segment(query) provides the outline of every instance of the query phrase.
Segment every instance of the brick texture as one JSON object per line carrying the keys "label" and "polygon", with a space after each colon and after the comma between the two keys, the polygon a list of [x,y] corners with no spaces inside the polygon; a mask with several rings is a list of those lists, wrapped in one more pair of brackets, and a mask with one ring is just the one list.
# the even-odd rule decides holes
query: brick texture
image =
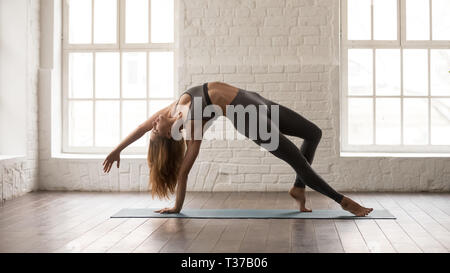
{"label": "brick texture", "polygon": [[[339,112],[339,0],[184,0],[180,35],[183,52],[179,73],[180,92],[192,86],[209,81],[224,81],[241,88],[258,92],[268,98],[293,109],[323,128],[323,136],[312,166],[327,182],[338,190],[379,191],[419,191],[424,190],[437,191],[450,190],[450,160],[443,158],[416,159],[412,158],[340,158],[339,153]],[[251,140],[215,141],[203,142],[200,154],[189,175],[188,190],[201,191],[277,191],[289,189],[294,182],[295,174],[289,166],[266,151],[262,151]],[[41,164],[40,188],[56,190],[119,191],[147,190],[148,170],[145,160],[122,160],[120,170],[114,167],[108,175],[102,173],[102,160],[90,160],[50,159],[44,157]],[[303,140],[290,137],[299,147]],[[44,146],[40,149],[48,154],[49,147]],[[221,118],[215,122],[230,122]]]}
{"label": "brick texture", "polygon": [[27,132],[26,155],[24,159],[10,159],[0,161],[0,187],[2,200],[8,200],[22,195],[38,188],[38,79],[39,57],[39,39],[40,35],[39,22],[39,1],[33,0],[25,0],[27,8],[27,52],[23,52],[27,55],[27,72],[28,76],[27,89],[27,108],[22,110],[27,111]]}

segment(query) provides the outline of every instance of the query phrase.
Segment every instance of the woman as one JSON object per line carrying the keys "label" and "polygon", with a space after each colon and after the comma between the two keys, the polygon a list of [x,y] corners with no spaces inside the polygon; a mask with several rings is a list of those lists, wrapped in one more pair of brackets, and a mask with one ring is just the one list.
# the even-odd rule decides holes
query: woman
{"label": "woman", "polygon": [[[269,152],[286,162],[295,170],[296,174],[295,182],[289,193],[296,201],[301,212],[312,212],[305,205],[305,185],[327,196],[340,204],[342,208],[358,216],[367,216],[373,208],[365,208],[349,198],[337,192],[326,183],[311,167],[316,149],[323,133],[320,128],[297,113],[288,108],[278,104],[261,96],[257,92],[243,90],[222,82],[211,82],[190,88],[180,96],[179,100],[159,111],[139,126],[109,154],[103,163],[105,173],[109,171],[116,160],[119,168],[121,150],[151,130],[151,134],[148,155],[148,163],[150,170],[150,182],[152,190],[152,196],[167,197],[176,190],[176,201],[174,207],[162,209],[155,211],[161,213],[177,213],[181,211],[185,196],[187,179],[190,170],[199,152],[202,140],[198,138],[191,138],[200,131],[202,137],[205,129],[205,124],[210,124],[210,120],[218,116],[196,115],[198,109],[204,110],[209,105],[218,106],[221,111],[229,116],[227,112],[229,106],[259,106],[264,105],[268,107],[274,106],[278,107],[279,120],[275,127],[271,119],[271,112],[265,113],[257,112],[258,125],[266,122],[278,138],[278,146]],[[174,133],[179,132],[175,125],[184,123],[186,131],[190,133],[190,139],[174,138]],[[249,138],[250,132],[248,118],[245,127],[239,127],[235,118],[232,123],[238,131]],[[284,135],[300,137],[305,140],[300,149]],[[266,142],[258,135],[252,140],[257,144],[263,146]],[[201,124],[200,128],[194,124]]]}

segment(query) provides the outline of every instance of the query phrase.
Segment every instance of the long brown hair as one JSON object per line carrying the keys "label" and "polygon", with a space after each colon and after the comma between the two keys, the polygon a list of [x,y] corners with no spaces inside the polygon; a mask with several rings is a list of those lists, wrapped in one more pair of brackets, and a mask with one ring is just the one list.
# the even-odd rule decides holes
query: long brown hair
{"label": "long brown hair", "polygon": [[177,183],[177,177],[183,158],[185,150],[185,143],[184,138],[178,141],[171,138],[168,138],[157,136],[152,140],[150,141],[148,151],[147,162],[150,170],[149,179],[149,188],[151,188],[152,198],[155,194],[160,198],[169,198],[169,193],[173,194]]}

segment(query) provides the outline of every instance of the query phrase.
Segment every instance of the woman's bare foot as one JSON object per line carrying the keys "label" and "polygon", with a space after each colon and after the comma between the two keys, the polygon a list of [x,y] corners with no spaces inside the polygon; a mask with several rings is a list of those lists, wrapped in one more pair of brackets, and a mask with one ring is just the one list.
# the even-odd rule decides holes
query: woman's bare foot
{"label": "woman's bare foot", "polygon": [[305,188],[293,187],[289,190],[289,193],[296,201],[299,206],[300,211],[303,212],[311,212],[312,210],[305,207],[306,198],[305,195]]}
{"label": "woman's bare foot", "polygon": [[340,204],[343,209],[348,211],[352,213],[357,216],[365,216],[369,214],[369,213],[373,211],[373,208],[366,208],[360,205],[356,202],[351,199],[344,196]]}

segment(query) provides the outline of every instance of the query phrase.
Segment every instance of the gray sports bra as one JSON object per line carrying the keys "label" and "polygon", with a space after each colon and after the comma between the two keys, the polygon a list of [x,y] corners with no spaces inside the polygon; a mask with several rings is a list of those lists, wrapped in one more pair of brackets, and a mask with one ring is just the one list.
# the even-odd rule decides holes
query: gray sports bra
{"label": "gray sports bra", "polygon": [[[201,119],[205,121],[209,121],[211,119],[215,118],[214,113],[214,111],[211,115],[211,117],[203,117],[203,112],[206,106],[212,104],[211,100],[208,94],[208,88],[207,83],[202,84],[204,85],[199,85],[191,88],[181,94],[180,96],[186,93],[190,95],[191,97],[191,103],[190,105],[187,119],[190,120],[195,120],[196,118],[194,115],[194,110],[197,106],[201,109],[200,116],[201,114]],[[201,98],[201,106],[197,105],[199,101],[199,99],[197,98]],[[175,109],[178,104],[179,100],[179,98],[175,107]]]}

